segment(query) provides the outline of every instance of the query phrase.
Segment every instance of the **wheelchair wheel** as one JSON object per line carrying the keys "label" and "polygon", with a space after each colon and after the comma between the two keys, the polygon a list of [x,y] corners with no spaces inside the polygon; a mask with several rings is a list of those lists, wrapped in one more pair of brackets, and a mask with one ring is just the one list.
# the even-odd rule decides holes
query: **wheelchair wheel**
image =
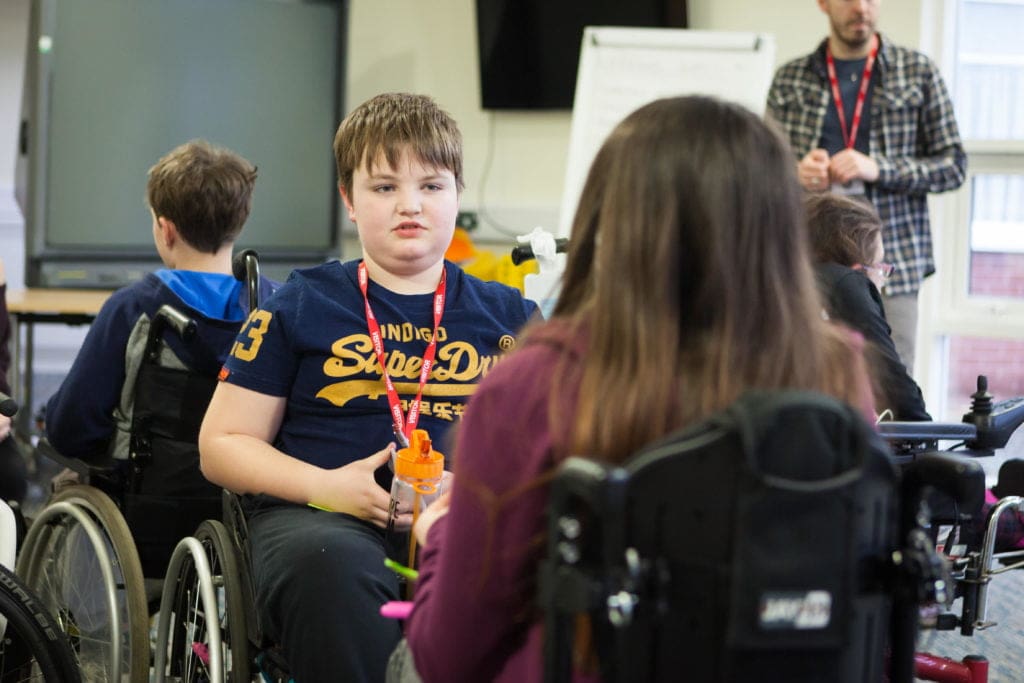
{"label": "wheelchair wheel", "polygon": [[15,683],[37,681],[60,683],[79,683],[80,678],[74,658],[64,634],[58,629],[37,598],[12,572],[0,565],[0,683]]}
{"label": "wheelchair wheel", "polygon": [[117,507],[107,495],[91,486],[69,486],[52,497],[29,529],[17,566],[18,573],[38,595],[44,607],[56,618],[59,628],[68,636],[79,670],[85,680],[129,681],[133,683],[149,681],[149,661],[148,612],[140,562],[129,531]]}
{"label": "wheelchair wheel", "polygon": [[[206,520],[199,526],[193,538],[183,540],[175,550],[164,586],[157,637],[157,681],[165,680],[194,683],[219,680],[235,683],[250,681],[250,653],[246,625],[242,587],[235,550],[227,530],[220,521]],[[166,651],[167,662],[162,661]]]}

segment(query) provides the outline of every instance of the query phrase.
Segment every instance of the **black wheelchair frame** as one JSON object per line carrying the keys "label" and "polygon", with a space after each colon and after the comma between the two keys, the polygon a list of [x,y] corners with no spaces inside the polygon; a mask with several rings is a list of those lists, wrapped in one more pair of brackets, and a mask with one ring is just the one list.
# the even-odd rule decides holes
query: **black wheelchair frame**
{"label": "black wheelchair frame", "polygon": [[[1024,398],[1018,397],[996,402],[988,390],[987,377],[978,376],[976,393],[971,395],[971,406],[960,422],[880,422],[878,430],[892,447],[894,460],[902,466],[941,454],[953,461],[957,476],[938,485],[932,481],[933,494],[926,499],[929,509],[920,522],[929,529],[931,541],[941,546],[948,562],[951,582],[949,603],[929,618],[926,626],[939,631],[959,630],[963,636],[973,636],[976,630],[988,627],[987,606],[988,589],[993,577],[999,573],[1024,567],[1024,550],[996,552],[996,541],[999,522],[1003,515],[1024,511],[1024,498],[1014,495],[1004,496],[992,507],[983,523],[979,518],[985,495],[985,474],[977,459],[994,455],[996,450],[1003,448],[1024,420]],[[971,655],[959,661],[919,651],[915,656],[915,673],[920,680],[986,683],[989,663],[983,656]],[[980,536],[965,530],[967,525],[984,529]],[[952,610],[952,600],[962,599],[959,614]],[[940,451],[942,442],[956,442]],[[945,539],[939,539],[943,529],[949,529]],[[1005,565],[1001,568],[992,567],[996,561]]]}

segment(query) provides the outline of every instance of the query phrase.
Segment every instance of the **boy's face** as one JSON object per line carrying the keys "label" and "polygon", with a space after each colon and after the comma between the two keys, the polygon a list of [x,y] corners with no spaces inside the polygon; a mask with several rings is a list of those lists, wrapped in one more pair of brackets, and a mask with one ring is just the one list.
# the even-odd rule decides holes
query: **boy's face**
{"label": "boy's face", "polygon": [[365,162],[353,172],[351,196],[341,193],[351,220],[356,224],[365,258],[391,274],[398,276],[418,275],[441,262],[452,237],[459,206],[459,195],[454,174],[449,170],[426,166],[405,151],[398,160],[397,168],[391,168],[385,159],[379,159],[370,173]]}

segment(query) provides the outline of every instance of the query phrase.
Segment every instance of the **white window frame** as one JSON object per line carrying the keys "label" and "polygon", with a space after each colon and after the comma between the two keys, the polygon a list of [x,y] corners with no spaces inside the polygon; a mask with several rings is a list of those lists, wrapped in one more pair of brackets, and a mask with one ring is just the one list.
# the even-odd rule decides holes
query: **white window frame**
{"label": "white window frame", "polygon": [[[993,174],[1024,174],[1024,140],[967,140],[964,144],[968,157],[967,179],[959,190],[929,197],[937,270],[936,274],[926,280],[921,291],[917,352],[914,374],[919,380],[931,413],[938,419],[961,406],[946,406],[949,350],[949,336],[1015,339],[1024,339],[1024,298],[1004,298],[969,294],[971,187],[975,176]],[[956,55],[955,48],[958,0],[922,0],[921,49],[938,63],[951,93],[956,91],[952,76]],[[1011,4],[1024,4],[1024,0],[997,0]]]}

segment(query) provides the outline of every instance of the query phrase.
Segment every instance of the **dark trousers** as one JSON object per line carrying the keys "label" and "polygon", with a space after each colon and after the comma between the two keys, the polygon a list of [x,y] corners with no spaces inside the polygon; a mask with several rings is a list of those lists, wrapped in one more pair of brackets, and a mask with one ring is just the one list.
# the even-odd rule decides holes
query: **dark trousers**
{"label": "dark trousers", "polygon": [[28,479],[26,462],[13,436],[9,436],[0,442],[0,499],[7,501],[23,502],[27,491]]}
{"label": "dark trousers", "polygon": [[385,548],[383,531],[351,516],[296,506],[264,508],[250,516],[249,525],[254,587],[265,634],[280,644],[294,679],[300,683],[383,682],[389,656],[402,636],[399,622],[379,616],[379,608],[384,602],[399,599],[399,584],[394,574],[384,566]]}

